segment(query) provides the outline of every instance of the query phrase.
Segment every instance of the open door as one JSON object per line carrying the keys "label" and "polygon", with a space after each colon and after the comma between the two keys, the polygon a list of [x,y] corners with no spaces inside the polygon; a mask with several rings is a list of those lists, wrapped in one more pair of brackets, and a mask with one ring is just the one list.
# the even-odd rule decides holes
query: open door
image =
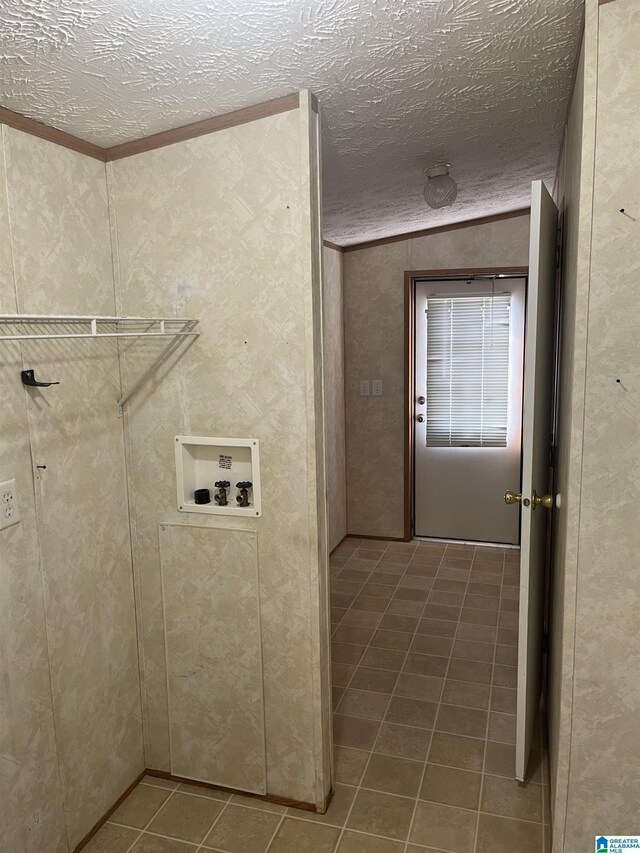
{"label": "open door", "polygon": [[549,482],[553,369],[554,301],[556,266],[557,208],[541,181],[534,181],[532,187],[529,275],[527,299],[524,369],[522,464],[522,494],[509,491],[504,495],[506,503],[519,504],[521,515],[521,546],[516,741],[516,779],[524,781],[535,727],[538,721],[542,686],[543,621],[547,527],[554,497],[545,493]]}

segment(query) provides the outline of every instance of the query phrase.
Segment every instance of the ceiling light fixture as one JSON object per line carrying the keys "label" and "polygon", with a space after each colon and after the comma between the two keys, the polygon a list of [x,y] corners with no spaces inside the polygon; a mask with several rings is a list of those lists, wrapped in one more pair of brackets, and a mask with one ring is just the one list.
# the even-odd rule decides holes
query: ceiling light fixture
{"label": "ceiling light fixture", "polygon": [[427,181],[424,188],[424,198],[429,207],[436,209],[448,206],[455,202],[457,195],[457,184],[449,175],[450,164],[439,164],[425,170]]}

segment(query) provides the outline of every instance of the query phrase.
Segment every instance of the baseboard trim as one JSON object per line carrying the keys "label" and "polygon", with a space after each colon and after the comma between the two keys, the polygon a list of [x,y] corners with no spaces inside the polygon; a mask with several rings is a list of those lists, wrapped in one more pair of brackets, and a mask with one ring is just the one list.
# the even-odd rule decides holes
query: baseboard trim
{"label": "baseboard trim", "polygon": [[331,551],[329,555],[330,557],[334,555],[337,549],[347,540],[349,535],[347,533]]}
{"label": "baseboard trim", "polygon": [[332,786],[322,807],[310,803],[268,794],[262,795],[191,779],[187,777],[178,776],[168,772],[151,769],[144,769],[134,781],[107,811],[87,834],[82,839],[74,849],[72,853],[80,853],[97,833],[145,776],[153,777],[169,781],[188,784],[192,786],[215,790],[271,803],[282,806],[320,814],[325,814],[333,798],[334,790]]}
{"label": "baseboard trim", "polygon": [[146,774],[146,771],[142,771],[123,793],[94,826],[81,840],[74,849],[73,853],[79,853],[89,842],[109,819],[109,818],[125,800]]}

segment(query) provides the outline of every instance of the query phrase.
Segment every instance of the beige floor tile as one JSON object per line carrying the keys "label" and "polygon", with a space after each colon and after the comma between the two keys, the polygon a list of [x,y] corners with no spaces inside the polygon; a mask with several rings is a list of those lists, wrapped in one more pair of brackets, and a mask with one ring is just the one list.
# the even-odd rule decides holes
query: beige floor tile
{"label": "beige floor tile", "polygon": [[281,825],[269,849],[269,853],[333,853],[339,837],[341,829],[286,817]]}
{"label": "beige floor tile", "polygon": [[491,700],[491,710],[511,714],[515,714],[517,709],[517,691],[512,689],[494,687],[492,691]]}
{"label": "beige floor tile", "polygon": [[433,589],[432,588],[427,602],[431,605],[441,605],[458,608],[461,607],[465,596],[461,593],[449,592]]}
{"label": "beige floor tile", "polygon": [[506,777],[511,779],[515,777],[515,746],[510,744],[499,743],[488,741],[486,749],[484,771],[489,774]]}
{"label": "beige floor tile", "polygon": [[216,819],[220,814],[225,805],[221,802],[179,793],[174,793],[164,805],[148,827],[149,831],[181,840],[196,843],[202,842]]}
{"label": "beige floor tile", "polygon": [[492,672],[493,666],[491,663],[475,661],[470,661],[452,658],[448,673],[448,677],[455,680],[484,684],[491,684]]}
{"label": "beige floor tile", "polygon": [[[439,805],[418,801],[415,817],[410,839],[414,843],[430,844],[438,849],[450,851],[452,853],[473,853],[477,818],[477,813],[443,805]],[[517,853],[514,849],[511,853]]]}
{"label": "beige floor tile", "polygon": [[361,783],[362,787],[408,797],[416,797],[423,771],[423,763],[398,757],[374,753],[370,760]]}
{"label": "beige floor tile", "polygon": [[456,659],[470,660],[471,661],[492,662],[494,657],[495,647],[493,644],[457,639],[452,650],[452,657]]}
{"label": "beige floor tile", "polygon": [[359,749],[369,750],[373,747],[380,725],[377,721],[334,714],[334,743],[344,746]]}
{"label": "beige floor tile", "polygon": [[417,629],[417,633],[436,637],[453,638],[456,632],[457,622],[453,621],[444,621],[439,619],[423,618],[420,622]]}
{"label": "beige floor tile", "polygon": [[517,687],[517,667],[512,667],[495,665],[493,675],[493,684],[500,687],[504,687],[514,689]]}
{"label": "beige floor tile", "polygon": [[516,667],[518,662],[518,650],[517,646],[507,645],[497,645],[495,660],[496,664]]}
{"label": "beige floor tile", "polygon": [[221,801],[228,801],[231,796],[229,793],[211,788],[183,783],[182,783],[177,787],[179,792]]}
{"label": "beige floor tile", "polygon": [[430,702],[404,697],[394,696],[389,705],[385,718],[385,722],[390,722],[427,729],[432,729],[434,724],[438,705],[434,702]]}
{"label": "beige floor tile", "polygon": [[349,609],[343,618],[342,623],[344,625],[376,629],[383,617],[383,614],[370,611]]}
{"label": "beige floor tile", "polygon": [[542,825],[497,817],[480,813],[476,853],[540,853],[542,849]]}
{"label": "beige floor tile", "polygon": [[349,625],[341,625],[335,632],[333,638],[333,642],[340,643],[347,643],[357,645],[367,645],[371,639],[375,629]]}
{"label": "beige floor tile", "polygon": [[197,845],[144,833],[134,845],[131,849],[131,853],[195,853],[198,849]]}
{"label": "beige floor tile", "polygon": [[487,712],[480,710],[448,705],[440,705],[435,726],[436,730],[470,737],[485,738],[487,721]]}
{"label": "beige floor tile", "polygon": [[87,853],[127,853],[130,847],[139,835],[139,830],[106,823],[83,849]]}
{"label": "beige floor tile", "polygon": [[482,774],[429,763],[426,767],[424,778],[420,792],[420,798],[429,801],[473,810],[477,810],[479,804]]}
{"label": "beige floor tile", "polygon": [[482,770],[485,744],[483,740],[438,732],[434,732],[429,753],[429,762],[478,772]]}
{"label": "beige floor tile", "polygon": [[405,651],[409,649],[413,635],[407,632],[390,631],[378,629],[373,637],[371,641],[371,646]]}
{"label": "beige floor tile", "polygon": [[460,614],[460,608],[450,607],[428,603],[425,608],[423,614],[424,618],[434,620],[453,622],[457,622]]}
{"label": "beige floor tile", "polygon": [[497,628],[493,626],[476,625],[468,623],[459,623],[456,635],[457,639],[475,642],[479,642],[488,643],[494,645],[496,641],[497,633]]}
{"label": "beige floor tile", "polygon": [[334,790],[333,796],[327,810],[324,815],[311,812],[306,812],[302,813],[299,809],[288,808],[287,814],[291,817],[307,820],[318,823],[341,827],[344,825],[357,791],[357,787],[341,784],[336,784]]}
{"label": "beige floor tile", "polygon": [[387,599],[379,598],[367,595],[360,594],[353,604],[353,608],[361,610],[384,613],[387,609],[388,603]]}
{"label": "beige floor tile", "polygon": [[515,744],[516,734],[516,716],[512,714],[507,714],[491,712],[489,720],[489,729],[488,738],[493,741],[506,743]]}
{"label": "beige floor tile", "polygon": [[354,665],[359,662],[365,650],[365,646],[337,643],[333,642],[331,653],[333,663],[341,663]]}
{"label": "beige floor tile", "polygon": [[490,685],[479,684],[470,682],[458,681],[453,679],[447,678],[445,682],[442,698],[442,702],[446,704],[462,706],[484,710],[488,710],[491,692]]}
{"label": "beige floor tile", "polygon": [[392,614],[385,614],[379,626],[381,630],[387,630],[398,631],[406,633],[414,633],[419,621],[417,617]]}
{"label": "beige floor tile", "polygon": [[405,840],[408,833],[414,808],[414,800],[378,792],[360,789],[356,797],[347,825],[351,829],[357,830],[394,839]]}
{"label": "beige floor tile", "polygon": [[356,690],[349,688],[345,692],[338,709],[340,714],[355,717],[359,717],[372,720],[382,720],[385,715],[390,698],[390,694],[375,693],[365,690]]}
{"label": "beige floor tile", "polygon": [[448,658],[432,655],[418,654],[410,652],[407,656],[403,670],[404,672],[443,678],[446,674],[449,662]]}
{"label": "beige floor tile", "polygon": [[535,783],[520,783],[513,779],[491,776],[485,776],[482,794],[481,811],[488,813],[517,819],[542,822],[542,787]]}
{"label": "beige floor tile", "polygon": [[448,658],[452,652],[453,640],[449,638],[437,636],[430,636],[426,634],[416,634],[412,642],[411,651],[416,653],[443,657]]}
{"label": "beige floor tile", "polygon": [[397,672],[402,668],[405,659],[406,653],[398,650],[369,647],[366,651],[361,660],[360,665],[375,668],[393,670]]}
{"label": "beige floor tile", "polygon": [[423,573],[418,575],[414,574],[406,574],[400,579],[399,587],[417,590],[421,590],[430,591],[433,586],[433,577],[432,577]]}
{"label": "beige floor tile", "polygon": [[276,803],[270,802],[265,799],[257,797],[238,795],[233,795],[231,798],[231,804],[244,806],[251,808],[272,812],[278,814],[284,814],[286,811],[286,807]]}
{"label": "beige floor tile", "polygon": [[369,753],[365,751],[334,745],[334,766],[336,782],[352,785],[358,785],[362,777],[367,762],[369,758]]}
{"label": "beige floor tile", "polygon": [[336,853],[404,853],[404,843],[354,832],[347,829],[344,834],[337,848]]}
{"label": "beige floor tile", "polygon": [[205,846],[214,849],[219,849],[229,853],[262,853],[266,850],[281,819],[280,815],[258,810],[246,808],[241,806],[229,805],[206,837]]}
{"label": "beige floor tile", "polygon": [[497,612],[492,612],[484,610],[480,610],[468,607],[464,607],[461,612],[460,617],[460,622],[465,623],[494,626],[498,625],[498,616]]}
{"label": "beige floor tile", "polygon": [[420,761],[425,761],[431,738],[432,731],[383,721],[374,749],[377,752]]}
{"label": "beige floor tile", "polygon": [[444,679],[435,677],[408,673],[401,673],[399,677],[395,690],[395,695],[403,697],[412,698],[428,701],[438,701],[441,694]]}
{"label": "beige floor tile", "polygon": [[333,661],[331,669],[332,681],[332,685],[342,687],[346,687],[351,679],[351,678],[356,670],[356,666],[349,664],[345,664]]}
{"label": "beige floor tile", "polygon": [[396,683],[398,675],[395,671],[384,669],[378,669],[359,666],[349,686],[352,688],[383,693],[392,693]]}
{"label": "beige floor tile", "polygon": [[144,828],[171,794],[170,790],[144,785],[138,785],[127,798],[110,817],[110,821],[132,827]]}

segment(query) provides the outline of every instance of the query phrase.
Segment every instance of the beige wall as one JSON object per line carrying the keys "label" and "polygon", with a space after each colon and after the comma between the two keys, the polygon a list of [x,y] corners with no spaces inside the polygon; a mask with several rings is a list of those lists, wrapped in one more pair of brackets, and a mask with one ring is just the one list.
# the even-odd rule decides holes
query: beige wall
{"label": "beige wall", "polygon": [[[527,266],[528,260],[529,216],[513,218],[350,252],[344,253],[345,371],[347,491],[348,533],[402,538],[404,534],[404,434],[405,383],[404,322],[404,273],[408,270],[448,269],[478,267]],[[383,379],[383,397],[359,397],[360,379]]]}
{"label": "beige wall", "polygon": [[[3,638],[2,701],[9,713],[3,717],[1,763],[14,779],[3,805],[9,805],[9,851],[62,851],[74,847],[143,768],[140,701],[122,428],[114,403],[121,391],[116,346],[107,342],[57,341],[2,345],[2,427],[0,480],[16,477],[22,521],[0,534],[0,601]],[[105,164],[3,126],[2,193],[0,200],[1,237],[0,308],[7,313],[114,313]],[[21,367],[33,367],[40,378],[60,380],[61,386],[25,392],[20,382]],[[34,479],[34,464],[46,464],[46,470]]]}
{"label": "beige wall", "polygon": [[344,364],[343,262],[343,254],[329,247],[323,247],[324,286],[323,297],[325,400],[328,537],[329,551],[333,550],[347,534],[346,485]]}
{"label": "beige wall", "polygon": [[637,723],[640,716],[640,635],[637,560],[640,538],[637,521],[640,400],[638,381],[640,308],[638,296],[638,222],[619,214],[620,207],[635,208],[640,197],[640,168],[637,157],[640,133],[636,104],[640,83],[640,12],[634,0],[618,0],[598,7],[596,0],[588,0],[583,55],[569,122],[564,168],[559,180],[567,208],[565,345],[563,353],[560,493],[551,644],[550,720],[554,821],[553,853],[578,853],[593,844],[594,835],[637,833],[640,746]]}
{"label": "beige wall", "polygon": [[[175,602],[164,600],[157,529],[180,525],[210,529],[212,540],[221,529],[256,532],[262,643],[262,671],[238,667],[238,681],[248,698],[264,691],[264,726],[256,716],[247,737],[252,743],[261,738],[266,749],[266,788],[269,793],[320,804],[329,787],[328,666],[326,648],[326,543],[321,340],[321,283],[317,117],[304,94],[300,109],[108,164],[119,310],[126,314],[156,313],[199,318],[201,336],[188,352],[159,374],[130,404],[126,413],[135,576],[139,592],[147,766],[162,770],[172,769],[171,710],[184,715],[181,695],[167,691],[164,618]],[[181,514],[176,507],[173,447],[175,434],[256,438],[260,440],[263,516],[258,519]],[[123,358],[124,376],[133,377],[152,355],[143,345],[129,348]],[[171,590],[190,583],[189,547],[184,546],[178,568],[173,557]],[[222,698],[195,688],[188,701],[203,714]],[[203,615],[201,599],[190,604],[194,631]],[[230,591],[223,601],[231,616],[239,606]],[[238,762],[246,759],[244,741],[236,743]],[[191,747],[198,748],[196,726]],[[243,631],[240,617],[232,630]],[[230,651],[238,637],[229,637]],[[255,766],[255,787],[261,769]]]}

